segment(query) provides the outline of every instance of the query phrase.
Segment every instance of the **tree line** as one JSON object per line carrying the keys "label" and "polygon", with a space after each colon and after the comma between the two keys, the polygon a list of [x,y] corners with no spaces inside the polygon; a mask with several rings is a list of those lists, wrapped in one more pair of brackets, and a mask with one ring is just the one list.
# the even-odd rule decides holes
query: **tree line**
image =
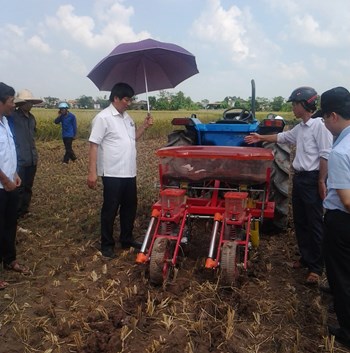
{"label": "tree line", "polygon": [[[211,109],[223,109],[234,108],[251,110],[251,97],[244,99],[234,96],[227,96],[222,101],[210,103],[209,99],[204,99],[199,102],[194,102],[190,97],[186,97],[182,91],[175,93],[171,93],[165,90],[160,90],[158,96],[149,96],[149,103],[152,110],[188,110]],[[286,100],[281,96],[270,99],[262,97],[256,97],[255,106],[255,111],[279,111],[286,112],[291,111],[291,104],[286,102]],[[107,96],[94,98],[90,96],[83,95],[76,99],[68,102],[72,104],[71,108],[88,109],[103,109],[108,106],[110,102]],[[43,105],[47,108],[56,108],[60,100],[55,97],[44,97],[44,101]],[[146,104],[141,104],[135,96],[131,108],[132,109],[134,104],[135,109],[148,109]]]}

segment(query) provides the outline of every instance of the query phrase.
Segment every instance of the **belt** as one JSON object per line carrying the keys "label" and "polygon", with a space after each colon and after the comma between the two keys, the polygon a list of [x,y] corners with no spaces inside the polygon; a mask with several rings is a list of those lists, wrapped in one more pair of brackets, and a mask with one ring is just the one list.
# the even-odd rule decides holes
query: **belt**
{"label": "belt", "polygon": [[312,171],[294,171],[294,175],[297,176],[302,176],[313,175],[317,175],[319,174],[319,170],[314,170]]}
{"label": "belt", "polygon": [[325,209],[325,214],[334,213],[341,213],[345,215],[350,216],[350,213],[344,211],[339,209]]}

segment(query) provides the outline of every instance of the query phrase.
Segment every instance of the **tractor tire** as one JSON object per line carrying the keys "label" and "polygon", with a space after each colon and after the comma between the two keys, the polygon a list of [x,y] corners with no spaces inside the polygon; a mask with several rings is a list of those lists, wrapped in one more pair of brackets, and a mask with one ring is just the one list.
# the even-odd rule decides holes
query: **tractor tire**
{"label": "tractor tire", "polygon": [[284,144],[265,142],[262,146],[267,149],[272,149],[274,153],[274,160],[272,166],[271,175],[270,200],[275,202],[275,215],[273,221],[274,226],[277,230],[282,231],[286,230],[288,226],[289,212],[289,190],[290,180],[289,180],[291,165],[290,160],[291,150],[289,146]]}
{"label": "tractor tire", "polygon": [[188,131],[186,130],[175,130],[168,135],[168,141],[166,145],[166,147],[177,146],[183,146],[194,145],[195,143],[195,136]]}
{"label": "tractor tire", "polygon": [[170,275],[172,265],[168,262],[172,258],[171,243],[169,239],[163,238],[157,238],[154,243],[151,254],[150,261],[150,282],[156,285],[160,285],[168,279]]}
{"label": "tractor tire", "polygon": [[239,277],[239,272],[237,264],[239,261],[239,247],[236,241],[229,241],[222,244],[220,265],[221,269],[221,280],[224,285],[228,285],[230,286],[235,285]]}

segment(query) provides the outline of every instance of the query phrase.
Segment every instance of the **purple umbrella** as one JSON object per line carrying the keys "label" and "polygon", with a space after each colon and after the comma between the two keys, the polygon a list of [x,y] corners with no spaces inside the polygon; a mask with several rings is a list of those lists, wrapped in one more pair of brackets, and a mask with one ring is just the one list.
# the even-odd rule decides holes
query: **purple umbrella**
{"label": "purple umbrella", "polygon": [[137,42],[125,43],[119,45],[107,56],[96,65],[87,76],[92,80],[99,90],[110,91],[115,84],[119,82],[124,82],[129,84],[134,89],[135,94],[146,93],[147,98],[148,110],[149,112],[148,92],[151,91],[173,88],[186,79],[198,73],[195,57],[189,52],[183,48],[174,44],[161,42],[151,39],[148,39]]}

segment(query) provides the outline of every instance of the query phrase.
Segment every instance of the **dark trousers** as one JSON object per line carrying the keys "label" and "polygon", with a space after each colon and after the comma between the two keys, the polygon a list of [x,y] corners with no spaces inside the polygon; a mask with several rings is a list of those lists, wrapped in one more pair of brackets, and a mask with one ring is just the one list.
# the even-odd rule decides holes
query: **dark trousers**
{"label": "dark trousers", "polygon": [[18,217],[20,217],[27,213],[28,213],[29,207],[31,201],[32,195],[32,189],[37,168],[37,165],[23,167],[19,167],[17,172],[21,180],[21,184],[18,188],[19,195],[18,210]]}
{"label": "dark trousers", "polygon": [[327,276],[330,287],[333,294],[334,302],[334,307],[337,317],[339,325],[350,333],[350,214],[337,210],[327,211],[324,218],[325,230],[324,244],[323,247],[326,271]]}
{"label": "dark trousers", "polygon": [[323,210],[322,199],[320,198],[318,186],[318,172],[304,172],[299,174],[294,175],[293,180],[292,203],[294,223],[296,237],[301,257],[302,263],[308,267],[310,271],[321,275],[323,271],[322,240],[323,242]]}
{"label": "dark trousers", "polygon": [[16,259],[16,247],[15,243],[16,239],[17,217],[18,197],[18,189],[10,192],[0,189],[0,256],[1,262],[5,264],[9,264]]}
{"label": "dark trousers", "polygon": [[136,178],[126,178],[106,177],[102,177],[104,189],[103,190],[103,203],[101,213],[101,250],[103,251],[111,249],[114,249],[115,243],[113,235],[114,222],[119,209],[120,223],[120,235],[119,240],[121,243],[131,241],[133,238],[133,230],[137,207],[137,197]]}
{"label": "dark trousers", "polygon": [[65,154],[63,160],[64,163],[68,163],[69,161],[70,160],[75,161],[77,158],[74,152],[72,147],[73,139],[72,137],[65,137],[64,136],[63,141],[65,148]]}

